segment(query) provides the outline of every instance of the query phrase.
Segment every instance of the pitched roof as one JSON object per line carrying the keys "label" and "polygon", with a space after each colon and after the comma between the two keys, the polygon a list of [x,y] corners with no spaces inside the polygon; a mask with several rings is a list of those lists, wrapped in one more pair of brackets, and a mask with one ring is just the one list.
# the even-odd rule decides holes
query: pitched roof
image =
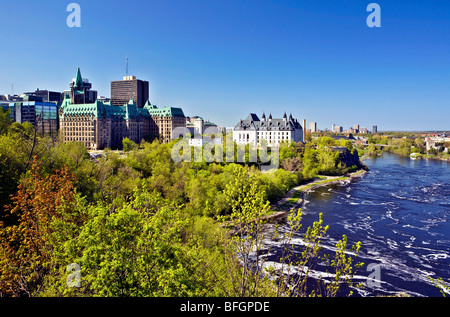
{"label": "pitched roof", "polygon": [[173,107],[169,107],[159,108],[154,105],[151,105],[147,100],[147,102],[144,107],[149,113],[151,116],[166,117],[164,116],[173,117],[185,117],[183,110],[181,108]]}
{"label": "pitched roof", "polygon": [[250,113],[248,117],[247,116],[246,121],[260,121],[260,120],[256,114],[252,113]]}
{"label": "pitched roof", "polygon": [[289,119],[283,118],[285,119],[272,119],[271,115],[269,116],[269,120],[265,120],[261,121],[259,119],[256,115],[251,113],[245,120],[240,120],[238,124],[236,125],[235,130],[246,130],[269,131],[291,130],[290,131],[297,129],[302,129],[302,128],[299,122],[291,117]]}

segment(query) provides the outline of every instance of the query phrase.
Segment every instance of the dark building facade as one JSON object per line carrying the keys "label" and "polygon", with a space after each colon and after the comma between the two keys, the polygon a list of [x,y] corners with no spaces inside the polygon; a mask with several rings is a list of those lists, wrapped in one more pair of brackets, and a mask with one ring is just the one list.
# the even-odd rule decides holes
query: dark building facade
{"label": "dark building facade", "polygon": [[126,76],[120,81],[111,81],[111,103],[116,106],[120,106],[126,104],[130,100],[134,100],[136,104],[139,108],[143,108],[145,104],[149,98],[149,82],[137,79],[135,76]]}
{"label": "dark building facade", "polygon": [[41,97],[43,102],[57,102],[62,101],[62,94],[63,93],[59,92],[44,90],[40,90],[39,88],[34,92],[28,92],[23,95],[32,96],[32,95]]}

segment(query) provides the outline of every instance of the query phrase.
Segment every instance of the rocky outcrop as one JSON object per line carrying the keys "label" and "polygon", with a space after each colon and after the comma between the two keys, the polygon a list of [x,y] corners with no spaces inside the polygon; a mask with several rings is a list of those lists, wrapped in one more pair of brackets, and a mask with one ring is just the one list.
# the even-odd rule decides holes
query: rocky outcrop
{"label": "rocky outcrop", "polygon": [[351,151],[347,149],[346,149],[339,154],[339,159],[348,169],[348,167],[357,166],[358,169],[367,169],[367,166],[363,164],[360,160],[358,153],[359,152],[355,149]]}

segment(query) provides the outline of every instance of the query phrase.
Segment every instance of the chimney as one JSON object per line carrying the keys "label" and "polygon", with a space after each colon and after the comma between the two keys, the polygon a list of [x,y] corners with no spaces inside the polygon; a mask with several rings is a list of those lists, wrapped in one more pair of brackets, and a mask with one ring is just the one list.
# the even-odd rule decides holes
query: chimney
{"label": "chimney", "polygon": [[303,143],[306,143],[306,121],[307,120],[303,119]]}

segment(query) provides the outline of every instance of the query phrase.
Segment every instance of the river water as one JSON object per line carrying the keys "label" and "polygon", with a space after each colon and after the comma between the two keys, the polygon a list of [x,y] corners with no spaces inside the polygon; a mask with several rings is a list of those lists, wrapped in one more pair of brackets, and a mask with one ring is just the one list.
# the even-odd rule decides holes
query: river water
{"label": "river water", "polygon": [[[302,207],[302,229],[318,220],[319,213],[323,213],[324,225],[330,225],[326,238],[322,242],[323,247],[331,253],[337,241],[345,234],[350,245],[359,241],[363,244],[356,260],[364,262],[364,266],[357,271],[355,282],[362,282],[366,286],[361,290],[355,291],[356,296],[390,295],[401,292],[414,296],[442,296],[440,292],[427,277],[442,278],[450,285],[450,163],[433,160],[413,160],[384,152],[383,157],[369,159],[364,162],[371,170],[361,178],[318,188],[304,196],[305,201]],[[292,240],[301,244],[303,229]]]}

